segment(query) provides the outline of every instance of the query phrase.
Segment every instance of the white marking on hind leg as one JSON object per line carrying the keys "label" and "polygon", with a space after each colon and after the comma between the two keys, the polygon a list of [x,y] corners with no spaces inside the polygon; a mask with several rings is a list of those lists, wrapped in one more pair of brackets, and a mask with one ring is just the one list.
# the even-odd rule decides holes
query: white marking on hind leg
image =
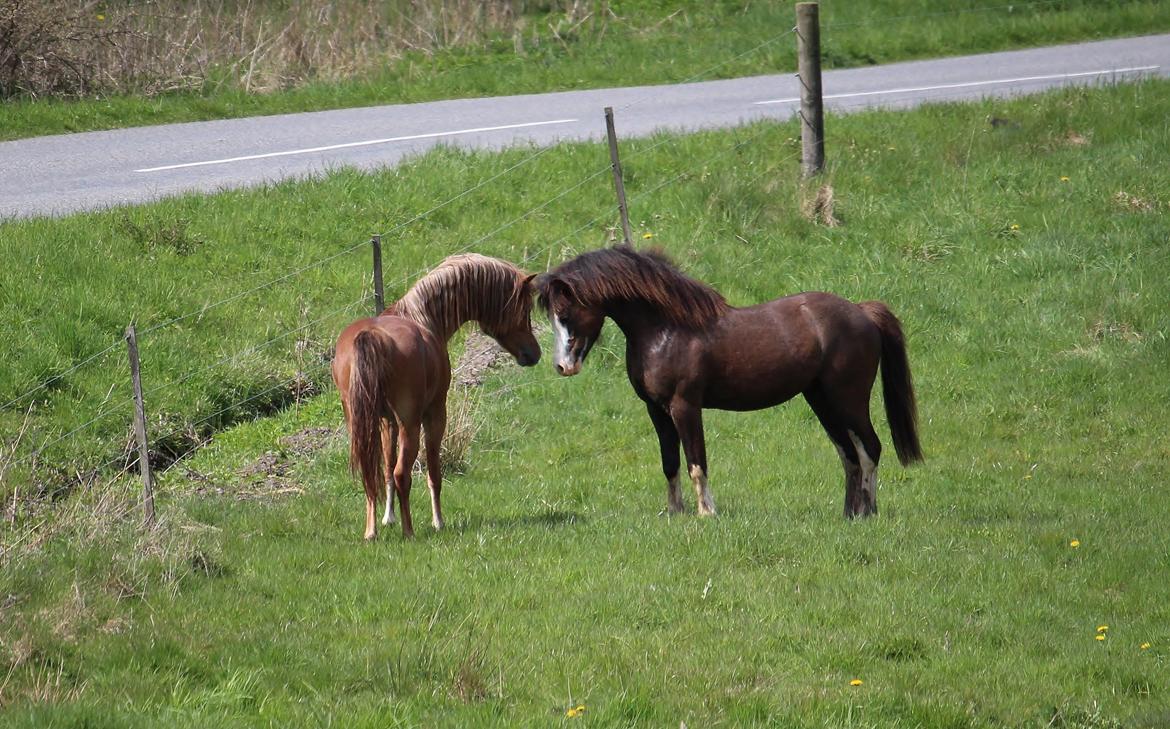
{"label": "white marking on hind leg", "polygon": [[677,472],[674,476],[668,479],[668,513],[673,514],[681,513],[684,509],[681,494],[679,474]]}
{"label": "white marking on hind leg", "polygon": [[697,510],[699,515],[714,516],[716,512],[708,486],[707,476],[701,467],[697,465],[693,465],[690,469],[690,475],[695,488],[697,503]]}
{"label": "white marking on hind leg", "polygon": [[394,490],[391,483],[386,483],[386,490],[385,509],[382,521],[383,525],[395,524],[394,503]]}
{"label": "white marking on hind leg", "polygon": [[861,487],[863,492],[868,495],[870,504],[876,505],[876,474],[877,466],[869,456],[863,444],[853,431],[847,431],[850,438],[856,448],[861,474]]}

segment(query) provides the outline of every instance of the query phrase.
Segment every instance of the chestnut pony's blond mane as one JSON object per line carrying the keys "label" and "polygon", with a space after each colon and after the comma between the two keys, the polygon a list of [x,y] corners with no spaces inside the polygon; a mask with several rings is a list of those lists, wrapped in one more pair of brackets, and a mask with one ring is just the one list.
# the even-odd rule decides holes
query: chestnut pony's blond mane
{"label": "chestnut pony's blond mane", "polygon": [[420,280],[398,301],[389,308],[390,313],[412,319],[429,329],[439,338],[445,341],[466,321],[477,321],[487,331],[507,330],[527,325],[531,304],[531,297],[523,296],[526,274],[509,262],[473,253],[450,256]]}

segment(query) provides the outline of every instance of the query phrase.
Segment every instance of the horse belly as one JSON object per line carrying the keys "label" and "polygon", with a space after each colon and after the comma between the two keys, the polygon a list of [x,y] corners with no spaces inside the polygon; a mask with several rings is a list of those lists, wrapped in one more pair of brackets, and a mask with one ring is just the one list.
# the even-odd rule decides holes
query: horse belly
{"label": "horse belly", "polygon": [[789,400],[802,392],[808,384],[804,379],[797,382],[768,379],[751,382],[719,383],[709,387],[703,402],[704,407],[733,411],[750,411],[773,407]]}

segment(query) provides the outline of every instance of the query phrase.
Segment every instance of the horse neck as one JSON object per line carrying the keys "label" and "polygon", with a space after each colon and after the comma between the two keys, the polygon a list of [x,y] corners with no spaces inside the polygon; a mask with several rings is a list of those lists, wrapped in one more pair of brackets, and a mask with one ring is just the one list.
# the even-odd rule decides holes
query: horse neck
{"label": "horse neck", "polygon": [[674,328],[667,318],[657,311],[649,303],[636,301],[620,301],[607,303],[603,308],[604,314],[614,322],[622,331],[628,342],[633,343],[637,341],[649,341],[660,332]]}
{"label": "horse neck", "polygon": [[[441,341],[446,342],[466,323],[472,321],[480,321],[483,314],[481,310],[484,298],[478,291],[466,290],[453,290],[447,289],[439,294],[426,298],[419,298],[416,302],[417,309],[409,314],[429,329]],[[468,286],[466,282],[459,282],[464,287]]]}

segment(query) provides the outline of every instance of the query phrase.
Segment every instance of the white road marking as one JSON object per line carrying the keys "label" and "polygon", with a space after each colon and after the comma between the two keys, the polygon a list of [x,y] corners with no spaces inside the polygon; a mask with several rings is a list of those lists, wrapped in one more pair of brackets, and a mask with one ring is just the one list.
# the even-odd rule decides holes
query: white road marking
{"label": "white road marking", "polygon": [[420,134],[369,140],[308,148],[249,155],[219,159],[159,166],[134,170],[134,172],[144,173],[203,166],[215,165],[252,160],[314,153],[333,150],[376,145],[388,143],[466,134],[570,123],[578,121],[577,119],[559,119],[553,120],[513,124]]}
{"label": "white road marking", "polygon": [[[1058,74],[1010,78],[916,87],[910,87],[873,91],[822,95],[823,100],[851,98],[880,95],[975,87],[1000,84],[1075,78],[1113,74],[1138,73],[1160,69],[1159,65]],[[762,105],[799,102],[799,97],[752,102],[756,105]]]}

